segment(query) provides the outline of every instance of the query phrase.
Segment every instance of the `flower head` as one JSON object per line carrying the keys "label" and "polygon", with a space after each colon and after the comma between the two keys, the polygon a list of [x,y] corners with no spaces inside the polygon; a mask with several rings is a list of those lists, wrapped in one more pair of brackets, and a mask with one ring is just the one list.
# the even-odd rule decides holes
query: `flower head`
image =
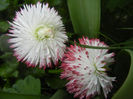
{"label": "flower head", "polygon": [[28,66],[34,66],[39,65],[40,68],[46,68],[46,64],[49,68],[51,65],[51,59],[55,65],[57,63],[59,59],[61,59],[64,53],[65,47],[65,46],[64,42],[67,41],[67,35],[66,37],[64,26],[61,20],[61,18],[58,14],[54,9],[55,8],[50,8],[49,9],[48,4],[42,4],[39,2],[35,5],[24,5],[23,8],[20,9],[20,11],[16,12],[16,16],[11,24],[11,29],[8,31],[11,32],[7,35],[11,36],[11,39],[9,39],[9,43],[12,43],[11,47],[14,48],[14,54],[20,62],[21,61],[25,61]]}
{"label": "flower head", "polygon": [[[99,95],[100,91],[101,87],[102,87],[105,97],[107,97],[108,92],[110,92],[111,87],[112,89],[112,81],[116,80],[115,79],[115,77],[110,77],[105,73],[106,69],[105,67],[109,65],[109,63],[113,62],[113,60],[112,56],[114,56],[114,53],[106,53],[109,51],[106,49],[97,49],[83,48],[75,44],[74,47],[72,44],[68,49],[68,50],[65,55],[61,67],[64,70],[61,75],[61,78],[67,78],[69,81],[66,85],[68,91],[75,94],[74,97],[80,97],[80,99],[85,98],[83,97],[89,98],[87,97],[93,96],[98,93]],[[91,46],[102,47],[107,47],[107,46],[104,42],[100,42],[100,40],[98,39],[94,39],[83,38],[79,39],[80,44]]]}

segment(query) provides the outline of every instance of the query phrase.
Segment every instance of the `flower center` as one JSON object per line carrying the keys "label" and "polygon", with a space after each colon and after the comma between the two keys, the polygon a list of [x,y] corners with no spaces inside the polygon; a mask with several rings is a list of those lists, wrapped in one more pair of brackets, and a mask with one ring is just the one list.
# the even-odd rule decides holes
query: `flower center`
{"label": "flower center", "polygon": [[38,39],[36,40],[41,40],[51,38],[55,37],[54,36],[54,28],[50,26],[42,26],[38,27],[35,31],[35,37]]}

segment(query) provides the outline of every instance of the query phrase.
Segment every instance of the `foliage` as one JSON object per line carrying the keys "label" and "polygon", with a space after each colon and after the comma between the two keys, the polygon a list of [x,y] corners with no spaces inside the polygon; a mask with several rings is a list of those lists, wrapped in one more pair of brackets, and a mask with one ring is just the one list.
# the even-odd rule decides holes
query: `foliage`
{"label": "foliage", "polygon": [[8,41],[9,37],[3,34],[3,35],[0,36],[0,42],[1,40],[0,45],[0,50],[3,52],[10,52],[12,50],[8,47],[10,46],[7,41]]}
{"label": "foliage", "polygon": [[1,0],[0,3],[0,11],[1,11],[7,8],[9,4],[7,0]]}
{"label": "foliage", "polygon": [[[99,38],[109,44],[111,51],[114,51],[116,55],[114,64],[111,65],[111,70],[108,74],[112,76],[116,76],[117,81],[113,83],[114,88],[112,90],[110,94],[109,92],[108,98],[119,99],[123,99],[127,98],[130,99],[133,95],[132,93],[133,89],[132,85],[133,81],[133,76],[132,72],[133,66],[133,52],[131,48],[133,48],[133,38],[132,40],[133,34],[133,9],[133,0],[101,0],[101,5],[96,6],[95,4],[100,2],[100,0],[85,0],[83,3],[83,0],[0,0],[0,99],[40,99],[73,99],[73,95],[68,93],[65,88],[66,81],[59,78],[61,72],[59,68],[60,64],[56,67],[51,69],[49,68],[44,71],[43,69],[39,69],[38,67],[34,68],[29,68],[24,64],[17,61],[13,55],[13,51],[9,48],[10,44],[7,43],[9,38],[6,34],[10,26],[8,22],[12,21],[15,16],[15,12],[19,10],[20,6],[21,8],[23,4],[34,4],[39,1],[44,3],[48,2],[50,7],[54,6],[61,16],[66,29],[67,33],[69,37],[69,41],[66,46],[73,44],[73,40],[77,40],[79,36],[85,35],[93,37],[97,37],[95,36],[99,34]],[[94,99],[103,99],[102,93],[101,95],[94,97]],[[92,1],[94,5],[88,4]],[[81,6],[82,1],[84,6]],[[86,45],[81,47],[87,47]],[[101,22],[100,21],[101,16]],[[100,11],[101,8],[101,13]]]}
{"label": "foliage", "polygon": [[12,53],[8,52],[4,54],[5,55],[0,56],[0,59],[3,59],[4,61],[2,65],[1,63],[0,70],[0,76],[4,77],[8,77],[12,76],[17,77],[18,75],[18,71],[16,69],[18,66],[18,62],[16,62],[16,58],[12,57]]}
{"label": "foliage", "polygon": [[[132,85],[133,81],[133,62],[132,60],[131,63],[131,64],[129,73],[124,83],[120,89],[121,90],[117,90],[119,91],[114,95],[112,99],[123,99],[128,98],[128,99],[132,98],[132,93],[133,89]],[[126,53],[127,51],[130,55],[131,57],[131,61],[132,59],[133,61],[133,51],[131,50],[126,50]],[[128,91],[127,92],[127,90],[128,90]]]}
{"label": "foliage", "polygon": [[50,87],[54,89],[59,89],[64,87],[67,81],[65,80],[61,80],[58,75],[51,75],[50,77],[45,79],[45,81],[49,87]]}
{"label": "foliage", "polygon": [[24,80],[19,80],[11,87],[13,88],[8,88],[4,87],[3,90],[4,92],[15,93],[29,95],[40,95],[41,85],[40,84],[40,80],[38,79],[36,79],[31,76],[27,76]]}
{"label": "foliage", "polygon": [[69,95],[65,90],[61,89],[57,90],[56,93],[49,99],[73,99],[72,96]]}
{"label": "foliage", "polygon": [[[68,6],[69,10],[73,25],[74,29],[77,34],[78,32],[80,36],[81,34],[85,36],[88,36],[90,38],[94,38],[98,37],[98,34],[100,26],[100,10],[101,12],[100,7],[101,9],[100,4],[100,0],[83,0],[85,1],[79,0],[68,0]],[[74,5],[76,6],[73,6]]]}

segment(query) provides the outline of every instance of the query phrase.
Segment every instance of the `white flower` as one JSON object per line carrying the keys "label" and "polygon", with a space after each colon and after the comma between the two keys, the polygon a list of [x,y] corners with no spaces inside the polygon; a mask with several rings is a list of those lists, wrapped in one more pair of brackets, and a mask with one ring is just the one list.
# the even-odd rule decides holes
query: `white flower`
{"label": "white flower", "polygon": [[[75,46],[71,45],[68,49],[68,52],[64,55],[63,64],[62,62],[61,68],[64,70],[61,75],[61,78],[67,78],[69,81],[66,85],[68,91],[75,94],[74,97],[80,97],[80,99],[82,99],[85,97],[87,99],[90,97],[100,93],[101,86],[104,93],[105,97],[107,97],[108,91],[109,93],[112,87],[112,81],[116,80],[115,79],[115,77],[110,77],[105,73],[106,69],[105,67],[109,65],[109,63],[113,62],[113,60],[112,56],[114,56],[114,53],[107,53],[108,50],[106,49],[100,49],[82,48],[80,46],[74,45]],[[90,39],[82,37],[84,38],[80,39],[79,38],[80,44],[91,46],[102,47],[107,47],[107,46],[104,42],[100,42],[100,40],[98,39]]]}
{"label": "white flower", "polygon": [[9,39],[9,43],[12,43],[11,47],[14,48],[14,54],[20,62],[21,61],[25,61],[28,66],[34,66],[32,67],[39,65],[40,68],[46,68],[46,64],[49,67],[51,67],[51,59],[55,65],[57,63],[59,59],[61,59],[64,53],[65,48],[65,44],[63,44],[67,41],[67,37],[65,31],[64,26],[61,20],[61,18],[58,14],[54,9],[55,8],[48,8],[48,4],[42,4],[38,2],[36,5],[24,5],[23,8],[21,8],[19,12],[16,12],[16,16],[11,24],[11,29],[8,31],[11,32],[7,35],[11,36],[11,39]]}

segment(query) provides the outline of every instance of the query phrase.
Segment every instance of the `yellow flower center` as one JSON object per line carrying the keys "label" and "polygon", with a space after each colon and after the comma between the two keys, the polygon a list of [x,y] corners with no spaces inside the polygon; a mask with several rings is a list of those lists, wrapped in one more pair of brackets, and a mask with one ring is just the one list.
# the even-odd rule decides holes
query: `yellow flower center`
{"label": "yellow flower center", "polygon": [[36,28],[35,33],[35,37],[38,39],[36,40],[41,40],[51,38],[55,37],[54,36],[54,28],[51,26],[38,26],[40,27]]}

